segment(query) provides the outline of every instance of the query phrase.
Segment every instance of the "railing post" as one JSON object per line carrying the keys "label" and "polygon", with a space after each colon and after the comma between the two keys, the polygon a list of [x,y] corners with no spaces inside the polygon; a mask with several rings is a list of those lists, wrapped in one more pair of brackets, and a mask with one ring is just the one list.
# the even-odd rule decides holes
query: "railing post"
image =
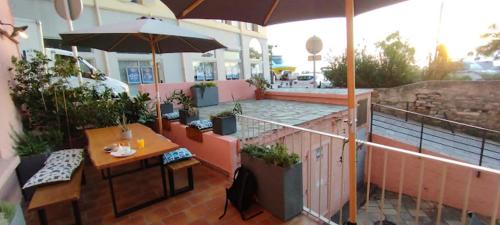
{"label": "railing post", "polygon": [[424,128],[424,118],[422,115],[421,120],[420,136],[419,145],[419,153],[422,153],[423,136]]}
{"label": "railing post", "polygon": [[406,107],[405,118],[405,122],[408,122],[408,116],[409,106],[409,102],[406,102]]}
{"label": "railing post", "polygon": [[[477,165],[482,166],[484,153],[486,138],[486,130],[483,130],[481,146],[479,160],[479,164]],[[481,176],[480,175],[480,171],[477,172],[477,177]]]}
{"label": "railing post", "polygon": [[374,106],[372,102],[370,109],[371,107],[370,116],[370,126],[369,141],[372,142],[373,140],[372,136],[373,130],[373,124],[374,116],[373,118],[374,112]]}

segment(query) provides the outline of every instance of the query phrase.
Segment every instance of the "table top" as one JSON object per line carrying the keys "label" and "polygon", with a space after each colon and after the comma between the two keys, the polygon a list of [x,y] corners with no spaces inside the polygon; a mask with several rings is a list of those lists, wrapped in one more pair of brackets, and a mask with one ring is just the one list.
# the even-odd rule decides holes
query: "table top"
{"label": "table top", "polygon": [[28,210],[34,210],[59,203],[72,201],[80,198],[83,167],[83,161],[81,166],[75,170],[70,181],[60,182],[56,183],[38,187],[35,192],[28,206]]}
{"label": "table top", "polygon": [[[132,130],[132,139],[128,141],[121,138],[121,130],[118,126],[105,128],[89,129],[85,130],[88,142],[88,150],[90,158],[94,166],[98,169],[102,169],[109,168],[138,161],[156,156],[162,155],[162,154],[179,148],[179,146],[163,136],[154,132],[153,130],[143,125],[135,123],[136,124],[129,124],[129,129]],[[122,143],[120,144],[130,143],[131,148],[137,151],[135,154],[127,157],[117,158],[104,151],[104,147]],[[137,139],[144,139],[145,143],[144,148],[138,148]]]}

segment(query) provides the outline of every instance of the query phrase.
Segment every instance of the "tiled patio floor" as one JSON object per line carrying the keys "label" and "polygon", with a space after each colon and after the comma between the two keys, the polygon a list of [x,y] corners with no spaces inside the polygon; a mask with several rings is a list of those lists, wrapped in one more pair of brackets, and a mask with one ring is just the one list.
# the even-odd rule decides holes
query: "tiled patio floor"
{"label": "tiled patio floor", "polygon": [[[217,219],[223,212],[225,197],[225,189],[230,183],[227,177],[203,165],[194,167],[195,190],[171,198],[120,218],[115,218],[113,214],[110,194],[107,181],[102,179],[101,175],[92,165],[87,165],[85,169],[87,183],[82,188],[82,194],[80,203],[83,225],[123,225],[127,224],[134,225],[175,225],[194,224],[198,225],[217,224],[226,225],[249,224],[264,224],[268,225],[285,224],[302,225],[319,224],[309,217],[302,215],[284,223],[279,220],[266,211],[262,214],[248,221],[242,221],[236,210],[229,203],[227,215],[221,220]],[[135,202],[153,198],[161,193],[160,172],[158,167],[154,167],[116,178],[114,182],[117,196],[119,209],[123,209],[123,205],[130,206]],[[73,216],[70,203],[46,209],[50,225],[66,225],[73,224]],[[26,212],[25,216],[29,225],[39,225],[38,218],[36,212]],[[184,170],[183,173],[176,174],[176,185],[182,186],[186,183]]]}

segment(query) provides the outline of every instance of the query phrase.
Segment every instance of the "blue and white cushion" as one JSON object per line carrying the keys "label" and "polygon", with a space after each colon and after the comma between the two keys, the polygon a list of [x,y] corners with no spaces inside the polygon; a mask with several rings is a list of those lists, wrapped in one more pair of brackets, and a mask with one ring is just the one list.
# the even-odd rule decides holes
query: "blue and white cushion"
{"label": "blue and white cushion", "polygon": [[44,167],[36,173],[24,184],[23,189],[26,188],[43,184],[46,184],[54,182],[67,181],[71,180],[72,175],[74,170],[78,168],[83,160],[83,149],[69,149],[67,150],[63,150],[52,153],[46,161]]}
{"label": "blue and white cushion", "polygon": [[172,163],[177,161],[184,160],[191,158],[193,156],[189,150],[185,148],[179,148],[179,149],[163,154],[163,163],[166,164]]}
{"label": "blue and white cushion", "polygon": [[165,118],[169,120],[172,120],[179,119],[179,112],[177,112],[179,111],[175,112],[163,114],[163,118]]}
{"label": "blue and white cushion", "polygon": [[188,126],[191,127],[196,128],[200,130],[211,128],[214,126],[210,120],[203,119],[205,120],[196,120],[189,123]]}

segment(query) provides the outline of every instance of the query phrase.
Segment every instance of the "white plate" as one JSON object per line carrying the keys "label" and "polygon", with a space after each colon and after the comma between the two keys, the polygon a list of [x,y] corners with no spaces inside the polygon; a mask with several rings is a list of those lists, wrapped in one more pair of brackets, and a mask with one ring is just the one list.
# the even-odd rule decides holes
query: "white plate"
{"label": "white plate", "polygon": [[132,149],[128,152],[123,151],[119,151],[111,152],[110,155],[112,155],[114,157],[125,157],[130,156],[136,153],[136,150]]}

